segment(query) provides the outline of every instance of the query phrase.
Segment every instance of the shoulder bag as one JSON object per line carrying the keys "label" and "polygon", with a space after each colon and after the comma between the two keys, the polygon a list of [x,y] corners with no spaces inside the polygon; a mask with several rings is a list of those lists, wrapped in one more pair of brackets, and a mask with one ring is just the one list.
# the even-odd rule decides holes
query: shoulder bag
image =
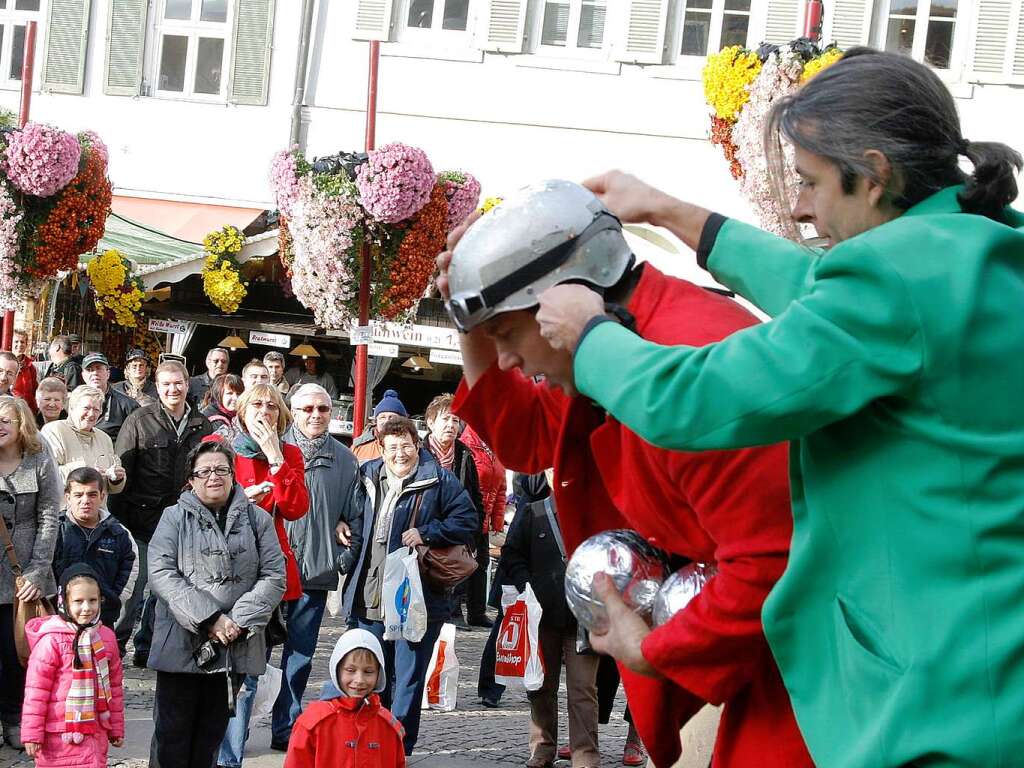
{"label": "shoulder bag", "polygon": [[[41,616],[45,617],[55,613],[51,603],[44,597],[30,601],[19,600],[17,593],[25,582],[22,569],[17,557],[11,535],[6,519],[0,513],[0,540],[3,544],[12,571],[15,577],[13,604],[12,608],[14,620],[13,630],[16,649],[19,661],[23,667],[27,667],[30,651],[25,631],[26,624],[30,619]],[[8,492],[6,496],[14,497]]]}
{"label": "shoulder bag", "polygon": [[[474,551],[466,543],[442,547],[432,547],[421,545],[416,547],[419,567],[421,575],[426,582],[435,589],[441,591],[455,587],[471,576],[478,568]],[[424,493],[419,493],[416,499],[409,529],[416,527],[419,512],[422,505]]]}

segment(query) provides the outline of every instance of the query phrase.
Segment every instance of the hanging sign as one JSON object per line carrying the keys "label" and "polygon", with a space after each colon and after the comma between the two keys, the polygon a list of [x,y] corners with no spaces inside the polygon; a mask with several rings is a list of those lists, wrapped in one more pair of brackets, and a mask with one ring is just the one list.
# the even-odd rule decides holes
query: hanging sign
{"label": "hanging sign", "polygon": [[258,345],[275,347],[287,349],[291,347],[291,340],[289,335],[254,331],[250,331],[249,336],[249,343]]}
{"label": "hanging sign", "polygon": [[187,327],[186,322],[164,319],[154,318],[150,318],[148,322],[148,329],[151,331],[176,334],[183,334],[187,333]]}
{"label": "hanging sign", "polygon": [[373,327],[368,325],[366,326],[353,326],[350,330],[350,345],[357,346],[370,344],[373,339]]}
{"label": "hanging sign", "polygon": [[463,366],[463,360],[461,352],[456,350],[436,349],[431,349],[429,355],[429,362],[434,363],[439,363]]}
{"label": "hanging sign", "polygon": [[454,328],[435,326],[419,325],[384,322],[374,322],[372,337],[373,341],[425,348],[434,348],[452,350],[460,350],[458,333]]}
{"label": "hanging sign", "polygon": [[399,346],[395,344],[375,343],[369,343],[368,348],[368,354],[377,357],[384,357],[397,358],[399,354]]}

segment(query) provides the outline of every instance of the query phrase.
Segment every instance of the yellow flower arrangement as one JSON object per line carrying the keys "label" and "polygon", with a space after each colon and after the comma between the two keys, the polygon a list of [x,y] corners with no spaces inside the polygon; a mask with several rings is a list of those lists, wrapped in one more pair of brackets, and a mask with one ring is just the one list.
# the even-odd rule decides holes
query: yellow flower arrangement
{"label": "yellow flower arrangement", "polygon": [[503,201],[503,197],[493,196],[485,199],[481,204],[478,210],[481,215],[488,212]]}
{"label": "yellow flower arrangement", "polygon": [[135,327],[145,294],[141,282],[137,276],[133,275],[130,262],[117,249],[111,249],[97,256],[88,263],[87,273],[96,296],[95,301],[97,312],[105,318],[125,327]]}
{"label": "yellow flower arrangement", "polygon": [[842,58],[843,52],[839,49],[834,47],[824,51],[821,55],[805,64],[804,69],[801,75],[801,83],[805,83],[825,69],[835,63]]}
{"label": "yellow flower arrangement", "polygon": [[204,249],[207,254],[202,275],[203,279],[204,292],[214,305],[227,314],[233,314],[247,294],[247,288],[241,279],[239,265],[234,256],[241,251],[245,237],[236,227],[226,226],[221,229],[210,233],[204,239]]}
{"label": "yellow flower arrangement", "polygon": [[759,74],[762,64],[755,52],[745,50],[740,46],[730,46],[715,54],[709,55],[702,73],[702,78],[705,97],[716,116],[731,123],[736,121],[741,110],[749,98],[748,87]]}

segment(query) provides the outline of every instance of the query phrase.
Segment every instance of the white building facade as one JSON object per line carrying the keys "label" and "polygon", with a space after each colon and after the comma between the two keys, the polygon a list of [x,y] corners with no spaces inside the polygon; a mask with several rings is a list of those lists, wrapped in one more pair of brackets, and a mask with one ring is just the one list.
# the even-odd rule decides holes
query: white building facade
{"label": "white building facade", "polygon": [[[785,42],[801,34],[804,11],[803,0],[315,0],[312,9],[305,90],[300,114],[308,155],[363,149],[369,38],[381,39],[377,144],[400,140],[424,148],[438,169],[468,169],[481,180],[485,194],[499,194],[545,176],[579,179],[612,167],[630,170],[655,184],[727,214],[750,218],[718,149],[707,142],[709,122],[699,75],[707,53],[733,43]],[[256,207],[273,207],[267,176],[271,155],[288,144],[303,28],[303,0],[0,0],[0,104],[16,110],[25,22],[40,22],[31,118],[71,130],[94,129],[110,146],[110,172],[117,194]],[[956,96],[969,140],[1000,140],[1023,148],[1016,118],[1024,113],[1024,0],[825,0],[824,40],[902,50],[936,68]]]}

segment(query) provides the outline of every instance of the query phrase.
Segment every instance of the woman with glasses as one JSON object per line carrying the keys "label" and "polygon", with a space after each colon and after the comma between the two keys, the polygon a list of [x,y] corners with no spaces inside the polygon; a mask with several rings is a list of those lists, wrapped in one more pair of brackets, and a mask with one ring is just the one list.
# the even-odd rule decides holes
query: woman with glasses
{"label": "woman with glasses", "polygon": [[[62,492],[60,476],[52,458],[41,442],[34,417],[23,399],[3,395],[0,399],[0,515],[13,545],[13,551],[0,555],[0,717],[4,742],[16,749],[22,749],[20,734],[21,711],[25,682],[25,672],[19,661],[15,641],[14,600],[32,601],[57,592],[52,570]],[[5,537],[0,542],[0,549],[7,545]]]}
{"label": "woman with glasses", "polygon": [[244,385],[242,379],[237,375],[228,373],[216,377],[204,396],[202,404],[202,412],[209,420],[214,427],[215,433],[221,437],[230,445],[238,433],[236,418],[238,399],[244,391]]}
{"label": "woman with glasses", "polygon": [[386,555],[405,546],[446,547],[473,543],[479,524],[478,511],[456,476],[441,467],[421,445],[414,423],[405,417],[395,417],[377,429],[383,458],[368,461],[360,467],[360,484],[357,488],[356,503],[362,503],[362,527],[352,531],[352,549],[356,560],[345,587],[344,612],[356,626],[372,631],[383,643],[389,682],[382,697],[385,705],[403,725],[405,754],[411,754],[417,740],[425,677],[432,650],[451,608],[445,593],[422,581],[428,621],[424,637],[418,643],[404,640],[384,641],[383,580]]}
{"label": "woman with glasses", "polygon": [[252,502],[234,478],[235,455],[229,447],[216,440],[199,444],[188,456],[188,489],[181,494],[177,504],[164,511],[149,544],[149,576],[151,588],[158,598],[149,664],[157,673],[150,763],[165,768],[211,768],[230,718],[230,706],[244,675],[258,676],[265,670],[267,654],[264,629],[285,591],[285,561],[269,514]]}
{"label": "woman with glasses", "polygon": [[[309,497],[305,482],[303,455],[298,447],[283,442],[281,438],[291,423],[291,416],[277,388],[269,384],[256,384],[238,398],[236,424],[238,431],[232,442],[235,458],[234,466],[237,482],[251,501],[273,515],[280,546],[286,561],[287,582],[284,601],[296,600],[303,595],[300,572],[285,531],[284,520],[295,521],[305,515],[309,508]],[[241,765],[257,683],[255,675],[246,679],[237,702],[235,715],[230,722],[221,747],[218,764],[227,768],[236,768]]]}
{"label": "woman with glasses", "polygon": [[67,418],[47,423],[39,432],[60,470],[62,484],[74,469],[81,467],[93,467],[106,477],[109,494],[118,494],[124,489],[126,474],[115,451],[110,436],[94,427],[102,415],[105,395],[96,387],[80,384],[69,397]]}

